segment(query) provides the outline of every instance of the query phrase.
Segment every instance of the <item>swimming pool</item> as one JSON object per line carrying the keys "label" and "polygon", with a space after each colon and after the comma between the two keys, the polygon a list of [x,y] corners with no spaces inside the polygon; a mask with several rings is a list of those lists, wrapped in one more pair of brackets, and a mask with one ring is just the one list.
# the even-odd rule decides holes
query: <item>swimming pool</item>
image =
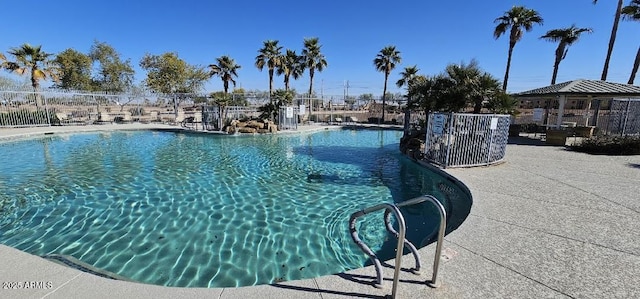
{"label": "swimming pool", "polygon": [[[37,255],[58,254],[72,256],[94,266],[140,282],[169,286],[190,287],[220,287],[253,285],[321,276],[360,267],[367,263],[367,258],[349,237],[348,224],[350,214],[360,209],[383,202],[400,202],[424,194],[433,194],[444,202],[451,215],[447,230],[455,229],[468,214],[472,200],[460,187],[445,177],[425,169],[399,154],[398,145],[402,132],[383,130],[332,130],[320,132],[290,135],[222,136],[153,131],[136,131],[62,135],[0,143],[0,243]],[[436,211],[425,205],[406,210],[409,240],[423,246],[432,241],[437,225]],[[382,259],[393,258],[395,241],[388,238],[379,214],[365,216],[358,224],[360,235]]]}

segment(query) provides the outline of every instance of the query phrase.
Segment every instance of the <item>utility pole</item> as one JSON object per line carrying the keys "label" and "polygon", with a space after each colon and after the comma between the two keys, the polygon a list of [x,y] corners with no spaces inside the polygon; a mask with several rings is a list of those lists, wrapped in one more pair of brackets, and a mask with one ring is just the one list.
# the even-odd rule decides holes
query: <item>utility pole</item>
{"label": "utility pole", "polygon": [[347,99],[349,96],[349,80],[347,80]]}
{"label": "utility pole", "polygon": [[348,99],[349,94],[348,90],[350,86],[349,84],[349,80],[345,80],[344,82],[343,80],[343,98],[346,104],[347,97]]}
{"label": "utility pole", "polygon": [[346,100],[346,86],[347,84],[345,79],[343,82],[343,100],[347,101]]}

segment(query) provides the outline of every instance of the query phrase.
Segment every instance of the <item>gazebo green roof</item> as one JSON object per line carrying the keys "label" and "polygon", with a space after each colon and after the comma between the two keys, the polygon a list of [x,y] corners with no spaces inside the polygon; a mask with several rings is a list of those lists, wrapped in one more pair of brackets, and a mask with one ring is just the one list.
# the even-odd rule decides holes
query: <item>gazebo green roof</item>
{"label": "gazebo green roof", "polygon": [[560,95],[587,96],[625,97],[640,97],[640,86],[610,82],[598,80],[591,80],[579,79],[577,80],[569,81],[548,86],[512,94],[516,97],[540,97]]}

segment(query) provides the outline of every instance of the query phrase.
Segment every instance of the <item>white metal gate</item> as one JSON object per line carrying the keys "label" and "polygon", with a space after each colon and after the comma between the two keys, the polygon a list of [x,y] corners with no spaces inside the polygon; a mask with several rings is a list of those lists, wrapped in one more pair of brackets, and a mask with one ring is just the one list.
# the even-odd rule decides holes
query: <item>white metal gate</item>
{"label": "white metal gate", "polygon": [[300,113],[300,108],[292,106],[288,106],[279,108],[278,119],[278,130],[297,130],[298,121],[298,117]]}
{"label": "white metal gate", "polygon": [[503,160],[508,139],[508,130],[511,118],[509,115],[470,114],[456,113],[431,113],[428,118],[427,125],[424,155],[425,159],[443,168],[452,167],[464,167],[489,165]]}

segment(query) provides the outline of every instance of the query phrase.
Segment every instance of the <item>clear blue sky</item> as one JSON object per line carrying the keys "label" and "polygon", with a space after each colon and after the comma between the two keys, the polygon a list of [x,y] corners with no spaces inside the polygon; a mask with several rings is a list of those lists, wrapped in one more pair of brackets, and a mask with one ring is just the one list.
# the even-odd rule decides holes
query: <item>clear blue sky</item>
{"label": "clear blue sky", "polygon": [[[116,0],[104,1],[70,0],[48,1],[22,0],[2,2],[0,24],[0,51],[6,52],[11,48],[26,43],[41,45],[46,52],[57,53],[71,47],[86,54],[95,39],[110,44],[126,59],[130,59],[136,70],[136,81],[142,81],[146,74],[137,65],[145,53],[157,54],[175,52],[188,63],[204,66],[214,62],[216,57],[229,54],[240,65],[238,85],[246,89],[268,90],[268,73],[254,68],[255,57],[264,40],[277,39],[283,47],[300,51],[304,37],[319,37],[329,67],[314,77],[314,90],[329,95],[343,95],[345,79],[349,81],[351,95],[363,93],[381,94],[384,76],[375,70],[372,61],[379,50],[388,45],[395,45],[401,53],[402,63],[392,73],[389,80],[390,92],[400,92],[394,85],[404,66],[417,65],[423,75],[432,75],[442,72],[447,64],[477,60],[482,68],[502,80],[506,66],[508,36],[493,39],[494,20],[514,5],[523,5],[538,10],[544,19],[544,25],[534,27],[515,47],[508,90],[515,92],[548,85],[550,81],[556,44],[539,39],[547,30],[570,26],[591,27],[595,33],[584,36],[570,48],[568,56],[560,65],[558,82],[581,78],[600,79],[617,0],[601,0],[594,6],[591,0],[467,1],[382,1],[378,0],[322,1],[251,1],[243,0],[221,1]],[[626,83],[640,42],[640,22],[621,21],[609,71],[608,81]],[[300,92],[308,89],[309,79],[307,75],[291,84]],[[207,91],[222,90],[219,78],[213,78],[206,86]],[[275,88],[283,88],[282,77],[275,77]]]}

